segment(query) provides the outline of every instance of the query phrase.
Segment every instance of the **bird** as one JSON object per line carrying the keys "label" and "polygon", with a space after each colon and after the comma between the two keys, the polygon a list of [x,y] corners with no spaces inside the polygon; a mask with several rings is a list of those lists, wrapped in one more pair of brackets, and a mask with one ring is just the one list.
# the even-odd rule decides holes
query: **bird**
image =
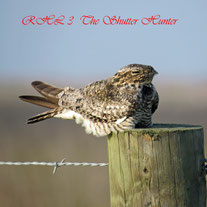
{"label": "bird", "polygon": [[152,115],[158,107],[159,99],[159,95],[152,82],[154,75],[158,74],[152,66],[140,64],[130,64],[118,70],[113,76],[103,80],[94,82],[79,89],[76,89],[71,87],[59,88],[40,81],[36,81],[32,82],[32,85],[42,96],[25,95],[19,96],[20,100],[51,109],[28,119],[27,123],[30,124],[51,118],[74,119],[77,124],[81,124],[85,129],[86,133],[95,135],[95,136],[99,137],[108,135],[112,133],[117,133],[136,128],[144,128],[152,126]]}

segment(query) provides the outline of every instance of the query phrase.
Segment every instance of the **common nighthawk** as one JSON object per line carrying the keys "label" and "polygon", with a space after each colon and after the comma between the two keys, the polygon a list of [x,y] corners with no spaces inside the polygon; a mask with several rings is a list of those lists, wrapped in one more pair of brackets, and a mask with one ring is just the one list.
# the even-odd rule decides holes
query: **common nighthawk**
{"label": "common nighthawk", "polygon": [[92,83],[82,88],[78,89],[70,87],[65,87],[64,89],[55,87],[39,81],[32,82],[32,86],[44,97],[34,96],[20,96],[21,100],[52,109],[28,119],[28,124],[38,122],[53,117],[65,119],[75,119],[77,124],[81,124],[84,126],[87,133],[97,136],[104,136],[114,132],[128,130],[134,128],[148,127],[152,125],[151,118],[158,106],[159,97],[155,88],[151,82],[154,76],[157,72],[151,66],[138,64],[131,64],[122,68],[113,76],[104,80]]}

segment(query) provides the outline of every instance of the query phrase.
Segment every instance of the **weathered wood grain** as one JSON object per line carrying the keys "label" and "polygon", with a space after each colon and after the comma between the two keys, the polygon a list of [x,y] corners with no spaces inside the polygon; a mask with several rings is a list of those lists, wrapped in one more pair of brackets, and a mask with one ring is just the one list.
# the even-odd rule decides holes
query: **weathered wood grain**
{"label": "weathered wood grain", "polygon": [[206,199],[206,189],[205,174],[202,168],[202,164],[204,157],[204,143],[203,130],[201,126],[179,125],[155,124],[152,128],[131,130],[122,133],[114,134],[108,136],[109,175],[110,179],[110,185],[111,207],[205,207]]}

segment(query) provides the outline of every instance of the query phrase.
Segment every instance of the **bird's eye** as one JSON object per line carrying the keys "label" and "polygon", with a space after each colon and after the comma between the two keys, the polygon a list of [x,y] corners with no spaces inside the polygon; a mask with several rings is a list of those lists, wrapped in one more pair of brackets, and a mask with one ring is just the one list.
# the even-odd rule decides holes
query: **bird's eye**
{"label": "bird's eye", "polygon": [[133,74],[139,74],[139,71],[132,71]]}

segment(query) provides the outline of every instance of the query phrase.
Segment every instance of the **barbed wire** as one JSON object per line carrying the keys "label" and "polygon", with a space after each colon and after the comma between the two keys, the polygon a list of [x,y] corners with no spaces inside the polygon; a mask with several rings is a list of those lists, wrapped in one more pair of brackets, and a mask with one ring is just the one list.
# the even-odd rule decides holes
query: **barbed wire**
{"label": "barbed wire", "polygon": [[26,161],[27,162],[18,162],[4,161],[0,161],[0,165],[5,165],[22,166],[27,166],[31,165],[40,166],[47,166],[54,167],[53,174],[55,173],[58,167],[65,166],[82,166],[99,167],[103,167],[108,166],[108,163],[98,163],[78,162],[65,162],[65,159],[64,159],[60,162],[42,162],[34,161],[30,162]]}
{"label": "barbed wire", "polygon": [[[22,162],[18,162],[4,161],[0,161],[0,165],[4,165],[23,166],[27,166],[31,165],[38,166],[47,166],[54,167],[53,174],[56,172],[58,167],[65,166],[82,166],[99,167],[103,167],[108,166],[108,163],[97,163],[79,162],[65,162],[65,158],[60,162],[43,162],[35,161],[29,162],[31,161]],[[204,162],[204,169],[207,175],[207,160],[205,157]]]}

